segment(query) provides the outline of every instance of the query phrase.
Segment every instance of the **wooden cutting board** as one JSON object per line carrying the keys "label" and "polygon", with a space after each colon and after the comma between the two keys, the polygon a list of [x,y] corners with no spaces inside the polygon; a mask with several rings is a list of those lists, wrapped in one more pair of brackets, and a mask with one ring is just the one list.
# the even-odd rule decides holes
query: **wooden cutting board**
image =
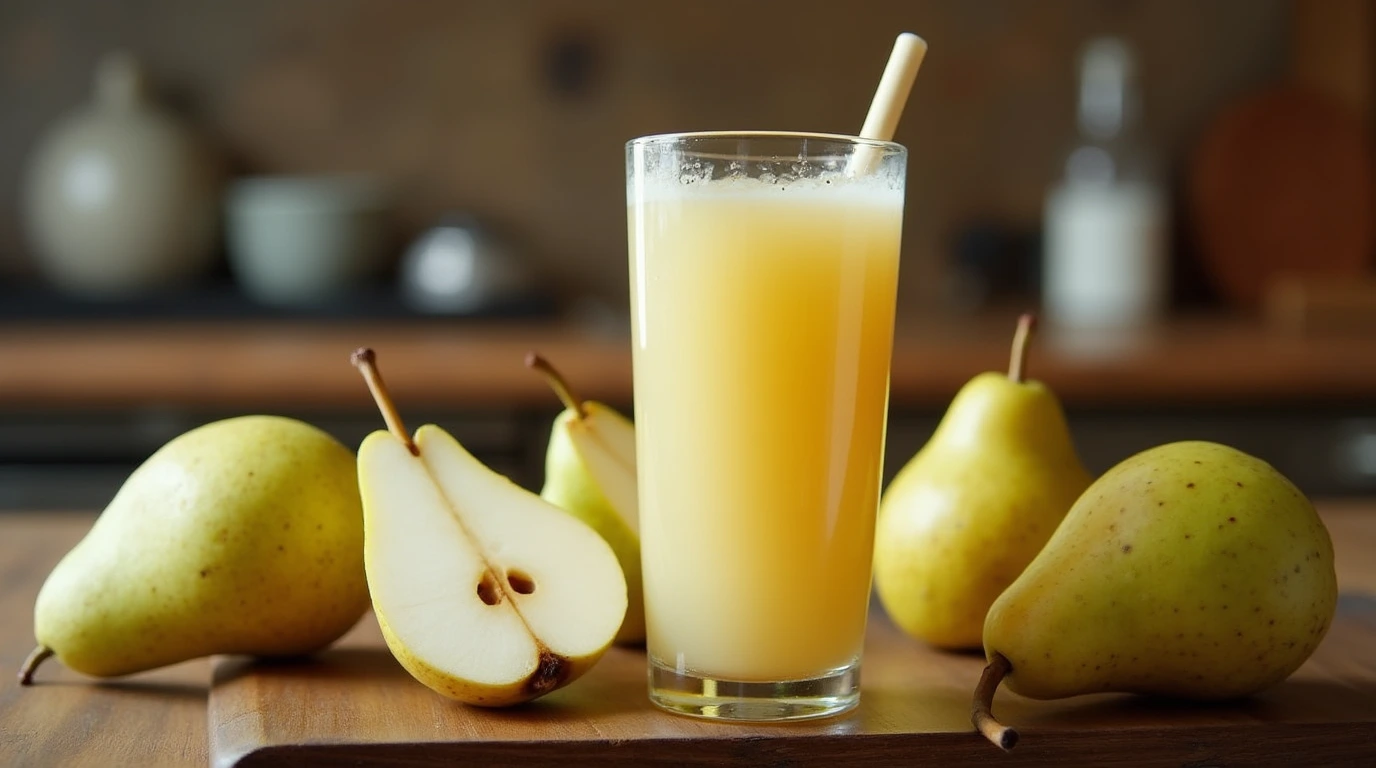
{"label": "wooden cutting board", "polygon": [[983,664],[979,657],[934,652],[900,634],[876,607],[866,647],[861,706],[844,717],[790,725],[749,725],[706,722],[659,712],[646,699],[644,652],[615,648],[583,679],[530,705],[504,710],[474,709],[442,698],[411,679],[389,655],[371,616],[333,650],[309,662],[268,664],[226,659],[218,661],[208,709],[211,763],[216,766],[394,765],[722,765],[888,765],[983,763],[1011,766],[1160,764],[1181,765],[1370,765],[1376,748],[1376,596],[1345,594],[1333,629],[1311,660],[1289,680],[1249,701],[1225,705],[1189,705],[1118,695],[1087,696],[1059,702],[1034,702],[1000,691],[994,713],[1022,732],[1022,742],[1006,756],[973,732],[968,721],[970,696]]}

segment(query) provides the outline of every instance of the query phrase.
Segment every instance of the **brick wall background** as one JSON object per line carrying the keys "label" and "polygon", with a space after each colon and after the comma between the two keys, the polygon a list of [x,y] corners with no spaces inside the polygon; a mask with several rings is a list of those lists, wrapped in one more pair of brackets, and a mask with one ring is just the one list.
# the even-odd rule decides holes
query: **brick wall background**
{"label": "brick wall background", "polygon": [[895,33],[910,28],[933,45],[897,137],[912,149],[901,296],[905,308],[919,306],[933,297],[952,234],[974,217],[991,216],[1017,225],[1036,226],[1043,196],[1073,135],[1075,56],[1088,35],[1119,32],[1136,45],[1142,62],[1148,134],[1174,170],[1181,167],[1198,132],[1225,101],[1285,73],[1290,6],[1285,0],[857,0],[849,2],[706,0],[687,3],[560,0],[236,0],[2,0],[0,4],[0,276],[31,273],[16,209],[25,158],[43,129],[89,96],[92,67],[103,52],[122,46],[142,56],[163,95],[212,136],[240,173],[371,171],[395,181],[400,192],[399,231],[412,235],[446,210],[465,209],[517,227],[543,272],[569,289],[625,303],[623,143],[634,135],[671,130],[757,128],[852,132],[858,129]]}

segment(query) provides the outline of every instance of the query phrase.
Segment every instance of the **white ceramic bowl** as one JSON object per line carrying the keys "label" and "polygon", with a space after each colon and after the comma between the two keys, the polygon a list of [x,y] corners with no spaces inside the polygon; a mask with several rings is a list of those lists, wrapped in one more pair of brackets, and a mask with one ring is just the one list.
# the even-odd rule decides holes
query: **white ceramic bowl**
{"label": "white ceramic bowl", "polygon": [[278,305],[316,304],[344,294],[366,283],[381,267],[384,257],[389,198],[378,181],[362,176],[280,176],[243,178],[232,185],[226,197],[226,220],[229,267],[246,295],[264,303]]}

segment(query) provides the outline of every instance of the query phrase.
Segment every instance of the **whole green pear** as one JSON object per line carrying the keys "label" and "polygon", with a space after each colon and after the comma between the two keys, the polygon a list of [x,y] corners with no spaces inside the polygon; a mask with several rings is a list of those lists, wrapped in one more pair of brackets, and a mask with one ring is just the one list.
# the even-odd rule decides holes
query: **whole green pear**
{"label": "whole green pear", "polygon": [[1286,678],[1310,656],[1328,631],[1336,608],[1337,586],[1330,536],[1311,504],[1297,488],[1269,464],[1230,447],[1208,442],[1178,442],[1150,449],[1121,462],[1098,479],[1076,503],[1039,556],[993,605],[985,623],[984,646],[992,668],[1003,669],[1008,688],[1030,698],[1049,699],[1095,692],[1118,691],[1205,700],[1224,700],[1251,695]]}
{"label": "whole green pear", "polygon": [[877,522],[874,567],[875,588],[888,614],[907,634],[943,648],[979,648],[988,607],[1036,556],[1091,479],[1076,455],[1062,409],[1054,393],[1040,382],[1023,380],[1023,361],[1033,321],[1026,315],[1020,322],[1009,375],[991,372],[978,375],[957,394],[930,440],[895,477],[882,498]]}
{"label": "whole green pear", "polygon": [[244,416],[207,424],[177,437],[158,450],[132,473],[89,532],[58,564],[39,591],[33,620],[39,646],[20,675],[27,683],[36,665],[53,653],[71,670],[102,677],[133,673],[215,653],[273,656],[307,654],[328,645],[358,622],[370,602],[363,567],[362,512],[353,453],[328,434],[306,423],[275,416]]}

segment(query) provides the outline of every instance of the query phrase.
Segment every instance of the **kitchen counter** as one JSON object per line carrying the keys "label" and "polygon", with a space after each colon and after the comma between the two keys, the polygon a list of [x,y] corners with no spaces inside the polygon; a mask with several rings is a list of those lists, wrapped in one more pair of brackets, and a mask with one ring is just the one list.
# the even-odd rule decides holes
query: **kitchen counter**
{"label": "kitchen counter", "polygon": [[[437,323],[332,324],[260,323],[11,325],[0,330],[0,409],[53,408],[101,409],[170,406],[205,409],[369,408],[367,393],[348,362],[349,352],[361,345],[373,346],[398,400],[412,407],[449,406],[554,407],[545,382],[522,366],[526,352],[535,348],[558,365],[583,395],[619,404],[631,399],[630,341],[624,334],[591,331],[563,323]],[[1293,337],[1244,320],[1206,319],[1178,320],[1153,331],[1109,337],[1044,331],[1031,355],[1031,375],[1050,384],[1069,405],[1300,404],[1332,400],[1370,402],[1376,398],[1376,334]],[[1003,316],[934,321],[900,327],[895,341],[891,399],[896,408],[942,407],[962,384],[981,370],[1005,370],[1013,323]]]}
{"label": "kitchen counter", "polygon": [[[18,688],[13,672],[32,646],[30,611],[41,581],[63,553],[89,529],[91,514],[0,514],[0,608],[10,620],[0,623],[0,762],[10,765],[206,765],[212,738],[225,739],[260,726],[279,735],[297,724],[242,715],[220,722],[208,708],[213,686],[237,686],[244,696],[292,670],[276,667],[258,679],[236,659],[200,660],[111,682],[87,680],[51,660],[38,672],[34,688]],[[1203,764],[1223,765],[1249,754],[1249,764],[1364,764],[1370,761],[1376,732],[1376,645],[1339,638],[1336,630],[1297,677],[1250,703],[1181,710],[1176,715],[1184,726],[1197,719],[1216,724],[1191,747]],[[906,706],[912,717],[929,716],[955,725],[947,733],[926,722],[879,723],[882,728],[923,731],[932,739],[919,755],[884,738],[851,733],[857,721],[843,717],[793,730],[794,734],[820,732],[819,748],[850,749],[854,760],[874,751],[909,765],[915,758],[945,764],[965,759],[1023,765],[1057,764],[1052,743],[1085,745],[1086,731],[1102,727],[1103,741],[1089,746],[1125,765],[1160,751],[1160,725],[1133,729],[1137,719],[1159,721],[1172,715],[1166,705],[1135,706],[1133,697],[1070,700],[1070,711],[1089,725],[1082,728],[1056,721],[1065,712],[1042,710],[1005,692],[996,700],[995,711],[1023,729],[1023,743],[1005,757],[963,726],[965,699],[905,705],[898,690],[880,689],[875,711]],[[1340,589],[1365,606],[1356,617],[1339,615],[1347,627],[1376,632],[1369,606],[1376,589],[1376,501],[1319,504],[1336,546]],[[321,675],[330,662],[310,673],[320,689],[356,692],[359,701],[405,708],[409,696],[447,717],[467,717],[470,710],[449,705],[408,680],[376,645],[376,624],[368,617],[341,645],[373,648],[373,656],[345,655],[334,663],[373,675],[353,688]],[[703,725],[704,748],[746,762],[759,758],[775,735],[786,738],[784,729],[756,735],[757,727],[703,724],[650,711],[641,687],[613,688],[627,700],[599,701],[601,709],[615,712],[618,724],[651,717],[662,735]],[[562,710],[516,709],[507,714],[479,712],[485,719],[467,730],[477,741],[494,739],[509,731],[527,739],[546,738],[545,732],[571,740],[549,746],[570,765],[599,763],[579,756],[591,748],[569,723],[569,698]],[[348,723],[367,718],[362,705],[331,711],[297,712],[302,723]],[[380,748],[361,754],[394,766],[404,757],[440,765],[421,748],[392,754]],[[902,655],[928,653],[894,634],[881,616],[883,643],[894,643]],[[330,753],[304,750],[276,753],[300,765]],[[1338,700],[1360,702],[1344,723],[1331,718],[1343,710]],[[600,668],[567,691],[596,689]],[[607,673],[636,662],[630,657],[605,660]],[[378,687],[391,680],[405,685],[403,697]],[[626,759],[636,747],[617,741],[617,755]],[[694,755],[692,746],[670,740],[679,755]],[[733,728],[754,728],[748,738],[730,739]],[[818,758],[805,750],[792,753],[796,763]],[[974,669],[972,659],[951,656],[951,663]],[[880,683],[895,679],[875,668]],[[259,758],[270,764],[271,751]]]}
{"label": "kitchen counter", "polygon": [[[561,406],[542,378],[524,368],[525,353],[536,349],[558,365],[579,394],[627,409],[632,398],[631,343],[619,325],[545,321],[332,321],[77,322],[0,325],[0,510],[102,507],[132,468],[171,438],[208,421],[245,413],[275,413],[310,421],[352,447],[382,422],[349,356],[361,344],[376,348],[384,375],[408,424],[436,423],[450,429],[474,454],[527,487],[539,487],[550,420]],[[1052,388],[1064,402],[1080,455],[1095,473],[1146,447],[1179,439],[1210,439],[1267,459],[1313,495],[1376,495],[1376,334],[1291,335],[1239,318],[1179,318],[1151,332],[1104,337],[1041,330],[1030,355],[1029,374]],[[981,371],[1006,369],[1015,318],[1005,312],[966,319],[905,320],[895,335],[885,480],[926,442],[947,404],[964,383]]]}

